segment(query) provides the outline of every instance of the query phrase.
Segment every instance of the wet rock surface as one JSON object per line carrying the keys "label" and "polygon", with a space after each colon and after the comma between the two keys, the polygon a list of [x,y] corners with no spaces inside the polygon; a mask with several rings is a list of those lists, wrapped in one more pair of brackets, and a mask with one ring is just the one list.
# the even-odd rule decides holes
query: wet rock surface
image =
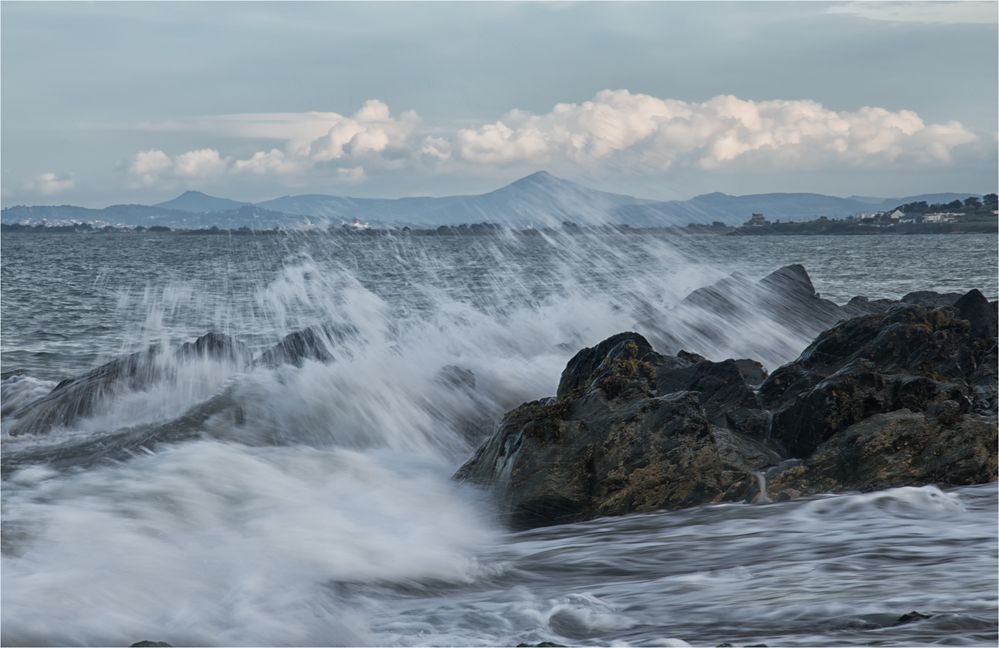
{"label": "wet rock surface", "polygon": [[[526,403],[508,413],[494,432],[454,477],[493,490],[515,528],[549,525],[598,517],[727,501],[771,501],[827,492],[878,490],[897,486],[977,484],[996,478],[996,307],[975,290],[961,296],[911,293],[908,302],[852,300],[853,310],[860,314],[829,327],[795,360],[769,374],[753,360],[710,361],[694,353],[661,354],[638,332],[620,333],[576,354],[563,371],[555,397]],[[816,296],[806,273],[792,265],[765,278],[772,310],[811,300],[815,322],[842,316],[847,307],[829,307]],[[740,306],[731,295],[741,280],[731,279],[695,292],[689,299],[716,308]]]}
{"label": "wet rock surface", "polygon": [[855,318],[823,332],[795,361],[776,370],[759,388],[762,405],[774,413],[770,436],[790,456],[805,457],[834,434],[873,415],[903,409],[922,412],[941,407],[948,400],[962,413],[973,412],[985,415],[995,412],[995,339],[986,317],[978,331],[956,309],[898,305],[885,313]]}
{"label": "wet rock surface", "polygon": [[242,364],[247,364],[248,352],[244,345],[226,334],[209,333],[177,348],[172,354],[165,356],[155,347],[115,359],[82,375],[61,381],[47,394],[8,414],[15,419],[5,424],[10,435],[45,433],[55,426],[66,426],[93,413],[97,404],[106,397],[118,392],[139,390],[175,371],[178,364],[206,359]]}
{"label": "wet rock surface", "polygon": [[[508,508],[512,525],[521,528],[631,512],[686,507],[715,500],[743,478],[746,472],[779,459],[769,448],[739,431],[713,425],[705,407],[719,413],[724,403],[752,406],[753,396],[734,363],[711,363],[690,358],[657,355],[638,333],[622,333],[576,355],[563,373],[558,397],[527,403],[507,414],[497,431],[459,471],[456,478],[493,487]],[[716,378],[718,373],[741,384],[744,390]],[[663,394],[657,384],[661,378],[671,390]],[[682,388],[696,385],[708,385],[704,392]]]}
{"label": "wet rock surface", "polygon": [[335,360],[335,350],[348,340],[358,336],[358,330],[352,326],[327,323],[296,331],[286,336],[278,343],[265,351],[256,359],[256,363],[271,367],[288,364],[300,367],[307,360],[327,363]]}

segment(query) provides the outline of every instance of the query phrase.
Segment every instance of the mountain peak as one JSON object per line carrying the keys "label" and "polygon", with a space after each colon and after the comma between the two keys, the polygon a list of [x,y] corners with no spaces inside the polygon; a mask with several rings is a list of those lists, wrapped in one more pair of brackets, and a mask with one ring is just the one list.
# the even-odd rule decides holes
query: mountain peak
{"label": "mountain peak", "polygon": [[251,203],[212,196],[196,190],[187,190],[175,198],[155,205],[157,207],[192,213],[201,213],[232,210]]}
{"label": "mountain peak", "polygon": [[547,185],[554,184],[573,184],[568,181],[553,175],[544,170],[540,170],[523,177],[513,182],[507,186],[533,184],[543,184]]}

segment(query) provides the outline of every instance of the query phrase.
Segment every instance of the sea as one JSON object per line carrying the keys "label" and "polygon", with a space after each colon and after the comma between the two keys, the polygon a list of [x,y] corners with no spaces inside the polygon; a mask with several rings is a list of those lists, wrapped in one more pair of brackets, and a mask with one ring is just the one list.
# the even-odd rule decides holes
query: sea
{"label": "sea", "polygon": [[[717,236],[599,229],[432,235],[412,233],[185,234],[181,233],[6,233],[1,241],[0,334],[3,478],[0,644],[125,646],[141,640],[204,646],[509,646],[547,642],[578,646],[662,646],[995,645],[999,639],[999,501],[996,483],[958,488],[908,487],[869,493],[829,494],[778,503],[712,505],[519,531],[509,529],[488,492],[450,478],[510,408],[554,393],[562,370],[577,350],[670,314],[685,294],[734,273],[757,279],[788,263],[803,264],[820,294],[841,304],[857,295],[896,298],[915,290],[997,293],[997,241],[995,235]],[[163,369],[144,385],[110,390],[87,417],[45,433],[10,435],[19,407],[46,394],[59,382],[127,353],[152,349]],[[255,356],[297,330],[329,323],[357,333],[330,346],[330,358],[274,367],[222,358],[177,359],[176,348],[210,331],[230,335]],[[686,349],[713,359],[753,356],[771,370],[795,358],[811,341],[766,318],[742,318],[720,342],[674,332]],[[144,430],[146,443],[100,461],[86,460],[96,447],[128,430]],[[183,416],[221,394],[240,404],[240,419]],[[458,367],[475,385],[459,389],[446,377]],[[929,618],[902,619],[914,610]]]}

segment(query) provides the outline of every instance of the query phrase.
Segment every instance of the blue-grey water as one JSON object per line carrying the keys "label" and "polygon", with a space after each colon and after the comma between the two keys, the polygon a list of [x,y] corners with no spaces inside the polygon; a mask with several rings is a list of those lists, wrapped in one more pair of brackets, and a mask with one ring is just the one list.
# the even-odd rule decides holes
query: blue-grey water
{"label": "blue-grey water", "polygon": [[[804,263],[821,295],[842,303],[855,295],[892,298],[921,289],[962,292],[975,287],[996,298],[997,242],[992,235],[823,237],[675,236],[606,232],[593,236],[209,236],[174,234],[8,234],[2,238],[2,359],[4,412],[48,392],[58,380],[154,344],[164,352],[211,330],[231,334],[259,352],[293,330],[326,321],[352,325],[361,332],[331,362],[255,369],[209,360],[180,364],[143,389],[109,394],[90,417],[41,435],[1,436],[5,461],[49,446],[72,450],[126,428],[158,425],[225,391],[240,402],[246,418],[239,426],[209,419],[185,441],[149,447],[131,457],[78,469],[25,462],[3,480],[2,644],[123,645],[146,638],[182,645],[501,645],[545,641],[576,645],[994,645],[999,637],[996,484],[943,490],[932,486],[820,497],[776,504],[711,506],[510,533],[485,494],[449,479],[506,409],[553,392],[564,364],[578,349],[666,312],[689,291],[736,271],[757,278],[787,263]],[[710,357],[757,356],[771,369],[792,358],[808,343],[774,322],[749,318],[719,346],[676,331],[689,349]],[[450,364],[469,369],[477,379],[474,393],[456,392],[438,378]],[[898,617],[915,609],[933,618],[896,626]]]}

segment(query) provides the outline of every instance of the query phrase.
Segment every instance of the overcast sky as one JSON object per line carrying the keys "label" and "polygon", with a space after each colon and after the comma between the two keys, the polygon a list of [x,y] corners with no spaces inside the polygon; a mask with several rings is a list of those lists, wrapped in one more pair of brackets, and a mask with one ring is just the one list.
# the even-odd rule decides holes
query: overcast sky
{"label": "overcast sky", "polygon": [[995,191],[997,174],[997,3],[440,3],[436,4],[212,3],[2,3],[2,204],[90,204],[163,201],[188,188],[251,201],[299,192],[369,196],[436,195],[483,192],[540,169],[599,188],[651,198],[682,199],[712,191],[740,194],[778,191],[893,196],[940,191]]}

